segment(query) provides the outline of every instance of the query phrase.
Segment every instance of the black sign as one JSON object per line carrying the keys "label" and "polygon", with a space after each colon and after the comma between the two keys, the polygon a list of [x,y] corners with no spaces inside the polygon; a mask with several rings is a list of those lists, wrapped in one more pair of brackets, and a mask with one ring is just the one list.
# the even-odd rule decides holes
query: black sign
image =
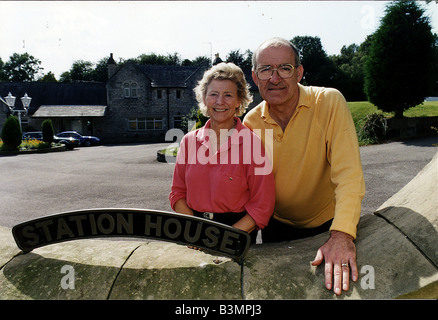
{"label": "black sign", "polygon": [[44,217],[22,223],[13,227],[12,232],[18,247],[24,252],[28,252],[36,248],[50,244],[73,240],[98,237],[132,237],[162,240],[197,247],[238,260],[242,259],[246,254],[250,244],[250,238],[249,234],[236,228],[209,220],[187,215],[162,211],[134,209],[89,209],[62,213]]}

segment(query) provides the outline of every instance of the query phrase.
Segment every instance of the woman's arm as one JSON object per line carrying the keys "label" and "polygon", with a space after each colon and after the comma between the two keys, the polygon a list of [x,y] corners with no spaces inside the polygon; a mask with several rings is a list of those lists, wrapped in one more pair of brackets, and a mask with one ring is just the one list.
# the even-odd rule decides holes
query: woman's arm
{"label": "woman's arm", "polygon": [[246,214],[246,215],[234,224],[233,227],[239,229],[248,233],[252,232],[256,227],[256,223],[252,217],[248,214]]}
{"label": "woman's arm", "polygon": [[175,203],[174,208],[175,212],[184,214],[191,215],[193,216],[194,214],[191,208],[188,206],[185,198],[181,198],[183,199],[180,199]]}

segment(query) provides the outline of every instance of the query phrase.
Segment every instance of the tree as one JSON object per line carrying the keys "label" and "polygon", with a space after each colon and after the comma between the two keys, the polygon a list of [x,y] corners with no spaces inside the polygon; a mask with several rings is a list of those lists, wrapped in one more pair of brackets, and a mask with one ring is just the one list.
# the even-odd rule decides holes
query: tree
{"label": "tree", "polygon": [[181,59],[178,53],[175,52],[174,54],[168,54],[167,56],[163,55],[158,55],[154,53],[148,54],[141,54],[138,58],[134,59],[138,64],[147,65],[181,65]]}
{"label": "tree", "polygon": [[22,142],[22,134],[19,122],[17,118],[13,116],[9,116],[5,121],[2,130],[1,134],[1,138],[3,141],[3,150],[16,150]]}
{"label": "tree", "polygon": [[95,67],[91,72],[91,76],[94,82],[95,81],[102,82],[106,82],[108,79],[108,73],[107,62],[109,58],[109,56],[108,56],[99,60],[99,61],[95,66]]}
{"label": "tree", "polygon": [[68,82],[87,81],[91,81],[106,82],[108,79],[107,62],[110,57],[104,57],[95,64],[89,61],[79,60],[74,61],[70,70],[65,72],[61,74],[60,78],[60,82]]}
{"label": "tree", "polygon": [[4,64],[3,71],[8,81],[15,82],[26,82],[35,81],[38,74],[43,68],[40,67],[41,61],[37,59],[33,56],[27,53],[20,54],[15,53],[10,57],[9,61]]}
{"label": "tree", "polygon": [[48,143],[52,143],[54,140],[54,129],[52,123],[53,122],[49,119],[47,119],[42,122],[42,131],[43,141]]}
{"label": "tree", "polygon": [[339,80],[342,76],[339,70],[333,62],[327,55],[323,47],[319,37],[305,36],[296,36],[291,41],[297,48],[299,52],[302,64],[304,68],[304,76],[302,83],[306,85],[311,85],[332,87],[336,87],[341,90],[339,87]]}
{"label": "tree", "polygon": [[74,61],[70,70],[61,74],[60,81],[63,82],[89,81],[93,81],[94,74],[93,73],[93,63],[89,61],[79,60],[75,60],[77,61]]}
{"label": "tree", "polygon": [[6,76],[4,72],[4,63],[2,59],[0,57],[0,81],[5,81],[7,80]]}
{"label": "tree", "polygon": [[343,46],[339,55],[334,55],[329,57],[337,67],[343,75],[343,80],[340,89],[348,101],[361,101],[367,99],[364,89],[364,65],[368,52],[372,36],[368,36],[364,42],[360,45],[354,44],[347,46]]}
{"label": "tree", "polygon": [[182,63],[183,66],[190,66],[207,65],[211,65],[211,63],[212,63],[210,58],[206,56],[198,56],[194,60],[184,59]]}
{"label": "tree", "polygon": [[431,90],[433,81],[435,52],[434,36],[431,31],[429,20],[424,14],[424,10],[414,1],[398,1],[388,5],[378,30],[374,33],[365,67],[365,90],[369,100],[381,110],[388,112],[395,112],[395,117],[403,117],[404,111],[421,103]]}
{"label": "tree", "polygon": [[243,69],[247,68],[251,68],[252,64],[252,53],[249,49],[244,52],[246,53],[242,54],[241,54],[239,49],[237,50],[233,50],[227,55],[226,62],[231,62]]}
{"label": "tree", "polygon": [[41,82],[57,82],[55,75],[50,71],[38,80]]}

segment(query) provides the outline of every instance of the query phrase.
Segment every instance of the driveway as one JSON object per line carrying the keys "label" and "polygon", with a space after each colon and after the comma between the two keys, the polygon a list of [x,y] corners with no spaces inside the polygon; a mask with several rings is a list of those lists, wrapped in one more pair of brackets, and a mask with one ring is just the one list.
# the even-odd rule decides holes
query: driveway
{"label": "driveway", "polygon": [[438,151],[438,146],[433,145],[438,143],[438,137],[428,137],[430,138],[417,139],[378,145],[361,147],[360,150],[366,186],[366,193],[362,205],[362,214],[367,214],[372,213],[377,209],[388,199],[402,188],[419,173],[424,166],[428,163]]}
{"label": "driveway", "polygon": [[[86,148],[80,148],[70,151],[55,153],[33,154],[5,157],[0,157],[0,225],[10,227],[27,220],[46,215],[73,210],[108,207],[123,208],[144,208],[171,211],[168,200],[174,165],[156,162],[156,152],[169,144],[161,144],[113,145],[108,145]],[[438,137],[401,142],[394,142],[382,145],[361,147],[361,152],[367,192],[363,202],[363,214],[371,214],[387,199],[403,187],[429,162],[438,150],[433,144],[438,142]]]}

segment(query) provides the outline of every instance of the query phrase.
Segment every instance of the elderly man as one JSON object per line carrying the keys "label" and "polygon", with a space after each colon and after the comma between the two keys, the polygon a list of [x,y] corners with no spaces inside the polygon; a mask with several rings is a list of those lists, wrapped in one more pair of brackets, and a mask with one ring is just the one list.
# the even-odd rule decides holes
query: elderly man
{"label": "elderly man", "polygon": [[[345,100],[339,91],[332,89],[299,85],[304,73],[296,47],[285,39],[275,38],[263,42],[253,55],[253,67],[252,76],[264,101],[245,115],[244,124],[259,133],[267,150],[272,150],[273,165],[276,187],[276,205],[274,215],[262,233],[262,242],[291,240],[310,236],[330,230],[330,237],[324,245],[320,247],[312,264],[318,265],[325,261],[325,285],[328,290],[333,289],[337,295],[349,289],[350,270],[353,282],[358,279],[358,274],[354,241],[361,210],[361,202],[365,192],[365,188],[357,137],[351,115]],[[265,133],[269,129],[271,134]]]}

